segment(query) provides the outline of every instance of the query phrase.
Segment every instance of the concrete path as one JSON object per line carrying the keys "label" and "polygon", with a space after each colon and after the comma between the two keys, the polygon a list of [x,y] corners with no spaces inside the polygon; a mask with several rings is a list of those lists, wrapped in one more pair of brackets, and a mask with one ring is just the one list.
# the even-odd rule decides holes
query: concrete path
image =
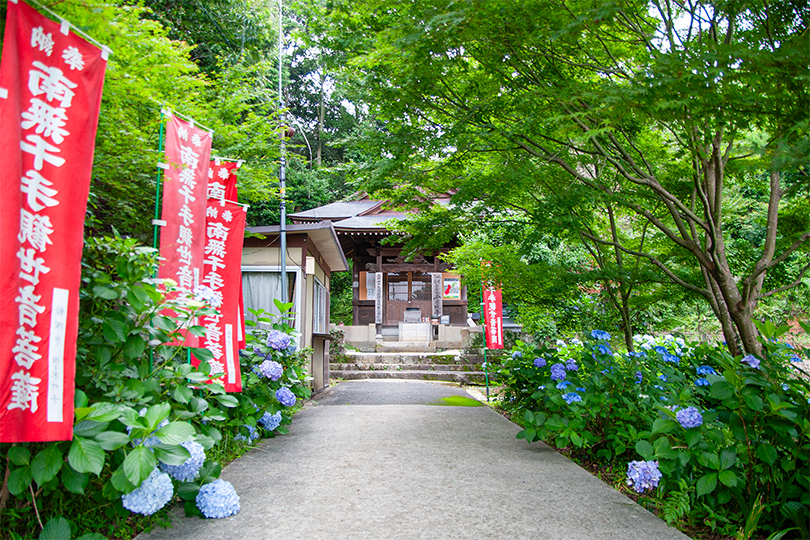
{"label": "concrete path", "polygon": [[686,540],[686,536],[545,445],[514,439],[520,428],[487,407],[455,407],[431,405],[443,397],[468,394],[456,386],[424,382],[367,380],[340,383],[319,395],[295,416],[289,435],[270,439],[226,468],[222,476],[234,485],[241,500],[241,512],[236,517],[217,520],[179,517],[183,511],[176,511],[173,528],[140,536],[139,540],[212,539],[263,540],[456,539],[631,540]]}

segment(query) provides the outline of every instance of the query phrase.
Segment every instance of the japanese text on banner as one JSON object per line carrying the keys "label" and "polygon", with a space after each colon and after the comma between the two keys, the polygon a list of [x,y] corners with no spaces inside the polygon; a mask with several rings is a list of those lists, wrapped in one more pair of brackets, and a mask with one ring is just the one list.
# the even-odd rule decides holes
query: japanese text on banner
{"label": "japanese text on banner", "polygon": [[72,438],[75,362],[83,225],[92,167],[95,137],[106,63],[106,53],[65,29],[70,27],[50,20],[23,2],[9,3],[0,73],[0,159],[0,184],[5,190],[0,202],[0,387],[0,442],[68,440]]}
{"label": "japanese text on banner", "polygon": [[216,306],[216,314],[202,315],[201,322],[206,332],[202,345],[212,353],[213,359],[209,361],[211,368],[212,382],[222,384],[227,392],[241,392],[241,376],[238,357],[239,341],[238,337],[239,319],[239,294],[241,279],[241,261],[245,222],[245,213],[242,207],[232,202],[209,199],[206,211],[206,242],[204,252],[202,286],[210,288],[211,304]]}

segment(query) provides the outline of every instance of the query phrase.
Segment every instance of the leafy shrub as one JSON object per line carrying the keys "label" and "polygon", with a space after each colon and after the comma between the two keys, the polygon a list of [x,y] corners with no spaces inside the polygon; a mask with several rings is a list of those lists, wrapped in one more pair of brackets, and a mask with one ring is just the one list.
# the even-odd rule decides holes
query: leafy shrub
{"label": "leafy shrub", "polygon": [[[111,536],[132,536],[132,512],[152,516],[178,495],[185,500],[187,513],[201,515],[194,501],[201,488],[218,480],[221,468],[215,457],[233,456],[247,445],[234,443],[235,436],[251,427],[261,436],[284,431],[297,407],[283,407],[274,396],[277,389],[286,388],[297,397],[306,398],[309,394],[304,373],[304,352],[268,350],[266,332],[257,329],[248,338],[253,350],[240,357],[244,392],[228,395],[211,375],[209,350],[181,346],[189,335],[204,336],[205,328],[194,324],[196,317],[212,312],[200,298],[178,291],[171,282],[153,279],[157,264],[157,250],[138,246],[134,240],[117,238],[88,238],[84,250],[77,357],[74,437],[72,441],[0,445],[0,459],[6,469],[3,488],[8,490],[8,499],[0,495],[2,530],[12,538],[33,537],[39,528],[51,538],[69,538],[79,532],[98,532]],[[271,381],[255,373],[256,362],[272,357],[281,365],[277,380]],[[255,427],[264,414],[281,412],[282,420]],[[290,337],[294,331],[283,322],[274,323],[272,331]],[[136,529],[160,523],[160,518],[142,518]],[[206,509],[218,503],[207,496]],[[199,361],[196,368],[191,362],[191,353]],[[222,448],[231,445],[230,454]]]}
{"label": "leafy shrub", "polygon": [[497,372],[500,382],[505,385],[503,407],[521,418],[525,428],[517,435],[529,442],[542,439],[559,448],[570,447],[603,464],[628,464],[628,483],[641,489],[668,522],[691,526],[701,524],[728,534],[737,531],[754,512],[767,533],[795,527],[795,534],[808,538],[807,524],[810,507],[810,476],[806,467],[810,446],[810,385],[806,374],[797,364],[802,353],[776,340],[788,327],[777,328],[768,323],[761,325],[763,356],[732,357],[724,347],[685,344],[680,338],[636,336],[639,352],[614,353],[607,332],[593,331],[585,343],[558,341],[555,348],[519,343]]}

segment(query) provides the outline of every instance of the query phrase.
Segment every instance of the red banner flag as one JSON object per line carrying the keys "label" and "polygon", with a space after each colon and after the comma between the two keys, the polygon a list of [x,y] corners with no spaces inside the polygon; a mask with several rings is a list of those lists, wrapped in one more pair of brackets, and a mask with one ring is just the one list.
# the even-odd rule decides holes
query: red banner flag
{"label": "red banner flag", "polygon": [[483,293],[486,343],[487,348],[492,349],[503,349],[503,327],[502,304],[502,291],[494,286],[484,287]]}
{"label": "red banner flag", "polygon": [[[210,162],[209,174],[208,195],[209,199],[215,199],[219,200],[223,199],[235,202],[238,202],[238,198],[237,179],[236,172],[240,167],[241,162],[237,161],[227,161],[216,158]],[[238,312],[238,318],[240,322],[238,328],[238,337],[239,349],[243,349],[246,347],[245,334],[244,304],[242,286],[240,276]]]}
{"label": "red banner flag", "polygon": [[207,198],[208,171],[212,140],[212,134],[176,117],[172,117],[168,122],[166,137],[166,167],[162,211],[163,226],[161,230],[160,254],[163,259],[159,269],[159,277],[163,279],[173,279],[181,289],[192,291],[201,278],[203,253],[205,241],[205,214]]}
{"label": "red banner flag", "polygon": [[108,51],[99,48],[70,32],[70,24],[53,22],[23,2],[9,1],[0,75],[0,182],[4,194],[0,198],[0,442],[72,440],[75,363],[84,221],[90,183],[96,133]]}
{"label": "red banner flag", "polygon": [[223,199],[238,202],[237,179],[236,172],[240,166],[240,162],[226,161],[216,158],[210,162],[208,189],[208,197],[219,200]]}
{"label": "red banner flag", "polygon": [[206,221],[204,270],[201,285],[209,287],[213,292],[214,304],[219,304],[216,315],[203,315],[200,322],[207,330],[202,344],[213,353],[213,359],[209,362],[212,374],[221,373],[220,377],[213,377],[212,382],[222,383],[227,392],[240,392],[242,388],[238,352],[239,348],[238,339],[239,323],[238,305],[241,280],[241,262],[245,223],[245,211],[243,207],[232,202],[209,199],[206,211]]}

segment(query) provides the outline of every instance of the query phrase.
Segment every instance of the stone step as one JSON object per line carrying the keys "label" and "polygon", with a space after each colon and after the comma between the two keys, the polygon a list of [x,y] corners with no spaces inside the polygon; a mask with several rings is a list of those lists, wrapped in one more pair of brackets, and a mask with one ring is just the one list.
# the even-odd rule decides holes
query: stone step
{"label": "stone step", "polygon": [[378,353],[364,353],[353,351],[348,351],[345,355],[344,363],[373,364],[389,364],[393,365],[412,364],[430,364],[443,365],[466,364],[475,364],[480,365],[484,360],[477,358],[470,359],[459,355],[455,352],[434,353],[414,352]]}
{"label": "stone step", "polygon": [[476,372],[481,371],[481,364],[472,364],[466,363],[446,365],[448,364],[432,364],[428,363],[408,364],[383,364],[375,363],[371,364],[361,363],[330,363],[330,370],[345,371],[359,371],[366,370],[373,371],[377,370],[384,371],[395,371],[399,370],[416,371],[453,371]]}
{"label": "stone step", "polygon": [[340,371],[336,370],[330,370],[330,378],[347,380],[370,379],[400,379],[425,380],[455,382],[463,384],[485,384],[485,373],[479,372],[441,371],[419,370],[376,370],[372,371],[366,370],[362,371],[344,370]]}

